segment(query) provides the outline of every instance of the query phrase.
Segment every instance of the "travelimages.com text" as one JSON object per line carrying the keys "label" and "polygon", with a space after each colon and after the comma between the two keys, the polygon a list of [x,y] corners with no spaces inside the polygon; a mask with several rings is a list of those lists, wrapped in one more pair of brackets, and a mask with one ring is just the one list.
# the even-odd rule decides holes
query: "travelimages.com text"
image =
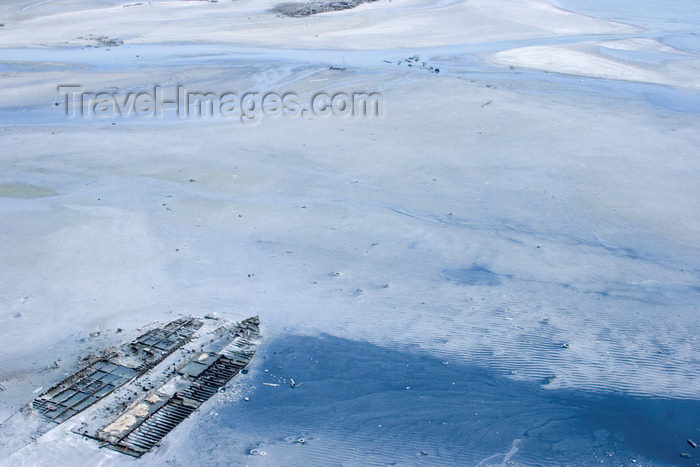
{"label": "travelimages.com text", "polygon": [[58,85],[58,92],[62,94],[66,116],[73,118],[128,118],[132,117],[153,118],[172,116],[182,118],[226,118],[237,119],[243,122],[256,122],[261,120],[263,116],[312,117],[334,116],[339,117],[382,117],[384,110],[383,98],[379,93],[356,92],[318,92],[305,99],[295,93],[290,92],[282,94],[271,92],[265,93],[251,92],[242,94],[231,92],[218,93],[210,92],[191,92],[183,86],[164,89],[160,86],[154,86],[148,90],[127,93],[107,92],[86,92],[81,85]]}

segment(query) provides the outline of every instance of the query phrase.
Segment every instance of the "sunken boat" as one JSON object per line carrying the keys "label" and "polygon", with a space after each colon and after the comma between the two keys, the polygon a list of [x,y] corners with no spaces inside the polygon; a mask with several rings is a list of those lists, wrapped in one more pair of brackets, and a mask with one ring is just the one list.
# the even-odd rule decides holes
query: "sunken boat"
{"label": "sunken boat", "polygon": [[233,328],[224,327],[217,329],[211,342],[198,352],[177,370],[177,376],[164,382],[158,387],[149,391],[114,420],[96,433],[95,437],[107,447],[136,457],[140,456],[152,449],[171,431],[221,389],[249,363],[255,353],[251,348],[254,339],[258,337],[259,318],[255,317],[244,321]]}
{"label": "sunken boat", "polygon": [[24,410],[56,425],[70,421],[69,431],[95,440],[102,446],[133,456],[138,457],[158,446],[164,437],[223,388],[248,365],[255,353],[254,347],[259,337],[259,318],[255,316],[237,323],[217,318],[181,318],[144,333],[131,342],[92,359],[87,365],[33,400]]}
{"label": "sunken boat", "polygon": [[190,318],[176,320],[143,334],[132,342],[124,346],[118,351],[108,353],[59,383],[32,401],[30,405],[32,410],[50,421],[61,423],[102,399],[116,389],[148,371],[177,349],[190,340],[195,331],[202,326],[203,322]]}

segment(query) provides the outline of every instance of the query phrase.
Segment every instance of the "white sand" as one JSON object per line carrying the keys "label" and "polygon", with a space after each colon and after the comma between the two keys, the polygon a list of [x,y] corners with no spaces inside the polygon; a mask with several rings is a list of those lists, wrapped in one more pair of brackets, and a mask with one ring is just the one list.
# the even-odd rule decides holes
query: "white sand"
{"label": "white sand", "polygon": [[[699,396],[697,301],[700,176],[698,113],[676,111],[676,106],[695,99],[697,58],[645,36],[636,28],[564,12],[539,1],[381,1],[345,11],[304,18],[281,18],[265,13],[275,2],[234,2],[153,2],[130,6],[97,2],[16,2],[1,8],[0,153],[0,342],[0,422],[33,398],[27,389],[50,386],[77,367],[77,357],[124,340],[117,327],[134,332],[140,326],[182,314],[214,312],[233,320],[259,313],[268,339],[293,333],[334,335],[402,350],[417,349],[450,361],[491,368],[529,382],[556,374],[555,387],[662,397]],[[59,84],[80,84],[87,90],[129,91],[179,83],[198,90],[294,91],[307,98],[316,91],[378,91],[385,97],[385,114],[379,119],[266,117],[255,126],[227,120],[67,120],[60,105]],[[124,458],[57,429],[3,462],[7,465],[37,465],[50,458],[55,465],[109,465]],[[125,41],[123,46],[81,49],[101,36]],[[416,54],[440,74],[396,62]],[[469,283],[473,271],[493,278],[495,284]],[[132,464],[165,465],[165,453]],[[171,447],[167,450],[193,460],[197,455]],[[541,70],[578,76],[574,78],[527,70]],[[61,369],[46,370],[60,359]]]}
{"label": "white sand", "polygon": [[217,3],[177,1],[135,2],[106,7],[100,2],[83,1],[85,8],[64,13],[60,4],[50,4],[48,14],[42,14],[42,8],[37,7],[17,16],[22,20],[14,25],[11,15],[0,39],[2,46],[22,47],[83,45],[84,41],[78,38],[89,34],[120,38],[131,44],[175,42],[228,43],[239,45],[292,48],[354,49],[359,50],[416,47],[430,47],[471,42],[496,41],[560,35],[632,33],[636,28],[577,15],[553,7],[541,0],[531,0],[514,2],[413,0],[397,2],[384,1],[362,5],[352,10],[324,14],[306,18],[281,18],[267,13],[278,1],[243,0]]}
{"label": "white sand", "polygon": [[[700,59],[690,54],[650,39],[627,39],[618,41],[586,42],[553,46],[533,46],[506,50],[493,55],[492,60],[496,63],[566,74],[599,78],[670,85],[696,89],[700,89],[700,80],[696,79],[700,71]],[[644,54],[650,52],[666,55],[665,59],[659,63],[644,62]],[[606,49],[628,51],[627,58],[616,58],[605,54]],[[635,52],[642,57],[635,56]]]}

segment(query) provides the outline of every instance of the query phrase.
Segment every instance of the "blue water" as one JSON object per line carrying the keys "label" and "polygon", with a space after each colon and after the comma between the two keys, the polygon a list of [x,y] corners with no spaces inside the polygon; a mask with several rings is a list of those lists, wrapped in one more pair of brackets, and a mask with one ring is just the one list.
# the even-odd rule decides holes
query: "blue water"
{"label": "blue water", "polygon": [[645,29],[647,33],[651,33],[668,45],[693,53],[700,53],[700,0],[677,0],[673,1],[643,0],[630,1],[624,0],[552,0],[555,5],[570,11],[596,17],[638,26]]}
{"label": "blue water", "polygon": [[[222,406],[209,418],[202,417],[187,436],[194,446],[216,440],[214,448],[199,453],[199,461],[212,465],[599,465],[695,465],[695,459],[683,459],[678,453],[692,450],[685,440],[695,435],[700,403],[695,401],[644,398],[566,390],[546,390],[547,381],[516,382],[491,370],[437,359],[426,355],[382,348],[368,343],[332,337],[289,336],[272,341],[256,355],[259,367],[255,374],[241,380],[234,401]],[[182,457],[187,448],[172,446],[169,456]],[[294,389],[288,382],[295,379]]]}
{"label": "blue water", "polygon": [[680,31],[685,30],[699,32],[700,24],[700,0],[637,0],[633,1],[625,0],[553,0],[554,4],[565,9],[590,16],[612,20],[634,25],[645,28],[663,31]]}
{"label": "blue water", "polygon": [[452,269],[443,271],[444,276],[449,280],[454,281],[460,284],[471,285],[501,285],[501,280],[500,275],[493,272],[481,266],[475,265],[471,268],[465,269]]}

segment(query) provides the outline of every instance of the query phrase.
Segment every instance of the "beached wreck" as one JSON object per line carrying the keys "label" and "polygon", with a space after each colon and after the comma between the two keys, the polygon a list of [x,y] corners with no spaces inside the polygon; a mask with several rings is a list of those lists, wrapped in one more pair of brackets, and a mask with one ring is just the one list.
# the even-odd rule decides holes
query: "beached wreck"
{"label": "beached wreck", "polygon": [[[147,452],[162,440],[174,428],[222,388],[249,363],[254,354],[250,347],[253,341],[258,335],[259,318],[255,317],[244,321],[233,328],[222,327],[216,330],[216,337],[202,350],[197,353],[177,370],[178,376],[172,380],[164,381],[161,386],[150,391],[95,435],[97,439],[104,442],[106,447],[138,457]],[[179,388],[173,393],[171,387]]]}
{"label": "beached wreck", "polygon": [[[57,424],[62,423],[75,416],[77,420],[73,432],[99,441],[100,445],[137,457],[151,450],[172,430],[221,389],[247,366],[254,354],[253,348],[259,336],[259,318],[255,316],[240,322],[231,324],[223,320],[217,322],[217,327],[202,334],[203,321],[195,318],[182,318],[145,333],[116,351],[106,353],[35,399],[27,406],[30,412]],[[80,414],[89,408],[90,417]]]}
{"label": "beached wreck", "polygon": [[202,326],[202,322],[191,318],[174,320],[159,328],[154,329],[142,335],[116,352],[105,355],[62,381],[32,401],[30,405],[32,410],[53,422],[60,423],[85,409],[106,396],[116,389],[152,368],[181,346],[190,340],[195,331]]}

